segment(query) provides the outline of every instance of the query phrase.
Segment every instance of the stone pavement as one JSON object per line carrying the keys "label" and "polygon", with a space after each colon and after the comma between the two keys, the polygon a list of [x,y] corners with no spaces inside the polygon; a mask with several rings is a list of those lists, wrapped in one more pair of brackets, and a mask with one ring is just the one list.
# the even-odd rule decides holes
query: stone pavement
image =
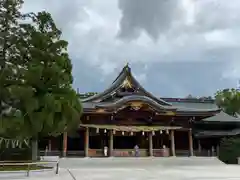
{"label": "stone pavement", "polygon": [[[107,180],[159,180],[157,179],[166,180],[235,180],[240,180],[240,165],[225,165],[215,158],[199,158],[195,157],[187,158],[170,157],[171,158],[102,158],[81,158],[75,158],[61,159],[60,164],[60,174],[55,176],[53,172],[50,172],[36,175],[32,173],[29,178],[25,177],[13,178],[16,179],[45,180]],[[13,179],[12,177],[7,179]],[[4,179],[0,177],[1,180]]]}

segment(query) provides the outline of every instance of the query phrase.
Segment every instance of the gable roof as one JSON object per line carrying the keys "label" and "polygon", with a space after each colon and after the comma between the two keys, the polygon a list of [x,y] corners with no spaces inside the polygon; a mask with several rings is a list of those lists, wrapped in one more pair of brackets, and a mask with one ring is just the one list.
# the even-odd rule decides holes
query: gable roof
{"label": "gable roof", "polygon": [[239,122],[240,124],[240,118],[237,118],[229,115],[222,111],[217,114],[211,117],[210,117],[203,119],[202,120],[202,121],[207,122]]}
{"label": "gable roof", "polygon": [[142,87],[140,83],[136,80],[131,71],[131,69],[127,63],[117,77],[107,89],[100,93],[84,98],[84,95],[81,100],[83,105],[83,107],[86,111],[90,112],[95,109],[100,108],[108,109],[110,111],[115,108],[117,109],[123,107],[129,103],[136,101],[141,101],[147,104],[153,108],[158,111],[167,110],[171,111],[171,110],[175,111],[178,115],[185,115],[208,116],[216,113],[221,110],[214,104],[214,100],[208,100],[200,99],[202,100],[191,98],[193,99],[179,98],[160,98],[156,97]]}
{"label": "gable roof", "polygon": [[132,74],[131,69],[128,64],[122,69],[122,70],[115,80],[113,82],[109,88],[108,88],[104,91],[95,95],[89,97],[85,99],[82,99],[82,102],[100,102],[108,96],[110,95],[110,96],[116,93],[117,90],[121,88],[128,83],[129,83],[128,86],[132,86],[137,92],[143,95],[152,99],[158,103],[162,105],[169,106],[171,106],[171,103],[169,103],[161,99],[156,97],[142,87],[140,83],[136,80]]}

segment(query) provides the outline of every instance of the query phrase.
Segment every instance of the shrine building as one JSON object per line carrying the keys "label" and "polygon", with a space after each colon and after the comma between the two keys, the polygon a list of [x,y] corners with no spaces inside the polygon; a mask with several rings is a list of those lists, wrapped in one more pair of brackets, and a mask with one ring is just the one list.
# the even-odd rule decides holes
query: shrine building
{"label": "shrine building", "polygon": [[240,123],[239,119],[228,115],[221,111],[212,99],[180,98],[160,98],[153,95],[144,88],[132,74],[131,69],[127,64],[108,88],[102,92],[89,97],[81,98],[83,109],[83,113],[79,125],[78,132],[70,133],[65,132],[62,136],[56,137],[48,137],[39,141],[39,146],[42,154],[47,146],[52,155],[73,156],[98,157],[103,156],[103,151],[104,147],[108,147],[108,156],[112,156],[116,157],[123,156],[125,157],[134,156],[134,146],[139,146],[139,156],[157,156],[155,157],[178,156],[209,155],[210,150],[217,153],[219,144],[222,138],[228,136],[237,136],[240,132],[238,128]]}

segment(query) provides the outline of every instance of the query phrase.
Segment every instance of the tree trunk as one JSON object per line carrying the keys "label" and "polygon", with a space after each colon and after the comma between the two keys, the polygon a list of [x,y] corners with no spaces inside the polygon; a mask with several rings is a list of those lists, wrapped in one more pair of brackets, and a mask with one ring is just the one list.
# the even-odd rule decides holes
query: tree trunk
{"label": "tree trunk", "polygon": [[31,146],[32,150],[32,161],[37,161],[38,155],[38,139],[37,138],[33,138],[31,141],[31,144],[32,148]]}

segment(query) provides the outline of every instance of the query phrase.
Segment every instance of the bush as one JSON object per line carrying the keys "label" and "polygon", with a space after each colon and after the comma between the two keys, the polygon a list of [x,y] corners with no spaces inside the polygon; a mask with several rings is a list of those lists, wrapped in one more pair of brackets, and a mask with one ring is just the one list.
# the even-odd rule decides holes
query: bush
{"label": "bush", "polygon": [[237,164],[238,158],[239,156],[240,158],[240,138],[225,138],[221,141],[220,145],[219,154],[219,159],[228,164]]}
{"label": "bush", "polygon": [[3,149],[4,148],[0,149],[0,161],[22,161],[31,160],[31,149],[29,148],[20,148],[22,149],[16,148],[7,148]]}

